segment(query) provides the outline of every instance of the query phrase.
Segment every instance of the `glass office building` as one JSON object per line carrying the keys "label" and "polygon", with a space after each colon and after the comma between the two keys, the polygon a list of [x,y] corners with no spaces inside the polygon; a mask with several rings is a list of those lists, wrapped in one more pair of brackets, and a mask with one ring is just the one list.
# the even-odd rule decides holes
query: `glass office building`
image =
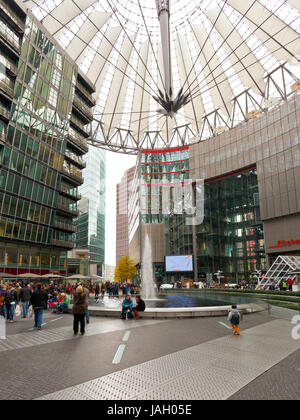
{"label": "glass office building", "polygon": [[[160,239],[164,244],[160,254],[154,262],[156,278],[164,277],[166,281],[180,281],[186,276],[197,279],[204,278],[221,270],[226,280],[235,281],[249,280],[252,273],[258,269],[263,271],[266,267],[266,260],[263,225],[260,217],[258,179],[255,165],[230,173],[208,179],[204,183],[204,219],[202,223],[193,227],[186,222],[188,215],[184,206],[184,184],[190,177],[190,151],[188,146],[158,153],[148,152],[142,152],[139,166],[136,171],[136,178],[140,175],[140,182],[133,183],[135,189],[131,197],[130,215],[131,237],[132,245],[138,239],[134,237],[138,232],[144,236],[146,232],[140,227],[144,224],[148,225],[147,232],[151,240],[153,249],[157,247],[157,232],[153,231],[160,225]],[[163,258],[167,256],[194,255],[194,273],[165,273]],[[191,180],[194,190],[194,201],[196,196],[195,179]],[[139,212],[132,210],[138,206],[140,210],[140,224],[138,224]],[[168,198],[166,206],[163,196]],[[143,238],[139,238],[141,247],[143,242]],[[140,264],[140,259],[135,256],[136,261]],[[136,203],[134,207],[134,198]]]}
{"label": "glass office building", "polygon": [[205,197],[205,215],[203,223],[196,227],[198,263],[198,278],[205,277],[206,273],[216,273],[219,269],[227,279],[240,281],[249,280],[249,276],[256,270],[264,270],[266,266],[265,246],[264,239],[263,224],[260,217],[258,184],[256,166],[242,170],[206,181],[204,191]]}
{"label": "glass office building", "polygon": [[[85,166],[81,156],[87,151],[86,140],[89,134],[86,126],[92,122],[92,114],[89,108],[94,105],[84,92],[80,94],[86,88],[84,79],[73,62],[47,33],[38,21],[31,15],[25,15],[14,2],[7,2],[1,10],[0,22],[1,34],[0,40],[2,65],[0,71],[2,88],[0,92],[2,110],[1,127],[0,168],[0,270],[16,274],[31,271],[41,274],[51,271],[66,273],[66,251],[74,247],[73,237],[75,230],[72,219],[77,216],[78,186],[83,183],[82,170]],[[94,91],[91,85],[89,94]]]}
{"label": "glass office building", "polygon": [[101,275],[103,270],[103,266],[105,262],[105,206],[106,174],[106,152],[100,149],[90,146],[88,154],[84,158],[86,164],[86,168],[83,172],[84,179],[84,183],[79,190],[82,197],[79,203],[79,216],[76,223],[77,229],[76,233],[75,254],[77,249],[86,250],[89,265],[95,267],[93,274],[97,274]]}

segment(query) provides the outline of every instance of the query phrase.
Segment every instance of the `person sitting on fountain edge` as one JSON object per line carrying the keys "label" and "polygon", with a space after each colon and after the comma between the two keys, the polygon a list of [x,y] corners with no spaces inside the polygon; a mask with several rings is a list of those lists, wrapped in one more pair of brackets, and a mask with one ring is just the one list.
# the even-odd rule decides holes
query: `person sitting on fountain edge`
{"label": "person sitting on fountain edge", "polygon": [[129,311],[129,318],[132,319],[133,317],[133,302],[130,296],[131,295],[126,295],[126,296],[122,304],[122,319],[126,319],[126,312]]}
{"label": "person sitting on fountain edge", "polygon": [[138,296],[137,294],[136,299],[136,306],[133,308],[134,316],[135,314],[134,319],[137,320],[139,319],[139,312],[144,312],[146,308],[145,302],[144,301],[139,294]]}

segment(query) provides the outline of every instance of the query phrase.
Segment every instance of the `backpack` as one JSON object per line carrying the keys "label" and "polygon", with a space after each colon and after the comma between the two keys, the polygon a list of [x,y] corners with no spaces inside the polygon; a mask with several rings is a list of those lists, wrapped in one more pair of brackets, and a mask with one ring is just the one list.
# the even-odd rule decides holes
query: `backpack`
{"label": "backpack", "polygon": [[231,319],[231,321],[230,321],[232,325],[239,325],[240,319],[238,314],[234,314]]}

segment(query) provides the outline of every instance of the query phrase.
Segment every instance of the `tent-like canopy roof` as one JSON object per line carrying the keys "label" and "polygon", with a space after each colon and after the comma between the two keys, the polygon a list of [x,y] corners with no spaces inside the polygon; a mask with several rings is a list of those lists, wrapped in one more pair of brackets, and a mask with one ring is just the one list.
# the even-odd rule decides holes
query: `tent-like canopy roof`
{"label": "tent-like canopy roof", "polygon": [[[291,85],[299,78],[300,46],[300,4],[298,0],[88,0],[19,0],[39,18],[47,29],[60,43],[96,87],[98,103],[95,109],[94,141],[109,149],[131,153],[144,149],[178,146],[207,137],[244,120],[246,114],[256,109],[264,109],[280,100],[280,91],[289,94]],[[275,78],[271,89],[267,75],[284,64],[286,72],[283,83]],[[245,93],[250,94],[250,101],[245,102],[237,113],[234,101]],[[176,112],[169,112],[171,101]]]}

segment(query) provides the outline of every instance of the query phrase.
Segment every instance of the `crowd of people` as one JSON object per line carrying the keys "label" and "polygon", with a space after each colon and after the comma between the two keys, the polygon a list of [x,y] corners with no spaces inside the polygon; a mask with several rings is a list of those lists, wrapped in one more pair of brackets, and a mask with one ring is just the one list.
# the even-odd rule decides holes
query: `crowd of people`
{"label": "crowd of people", "polygon": [[[39,331],[42,327],[44,310],[48,310],[52,313],[64,313],[69,306],[72,300],[73,306],[72,310],[74,318],[73,325],[74,334],[77,335],[80,329],[81,336],[85,334],[85,323],[89,323],[89,313],[88,309],[89,301],[89,297],[91,293],[95,293],[95,299],[104,298],[105,294],[111,297],[119,297],[121,291],[125,299],[123,300],[121,318],[139,319],[139,312],[145,311],[145,303],[137,293],[138,289],[135,285],[128,283],[98,283],[94,285],[79,283],[73,285],[69,284],[61,284],[54,282],[47,284],[43,284],[39,283],[35,284],[26,282],[18,283],[7,282],[0,284],[0,317],[7,319],[7,322],[14,322],[14,316],[20,316],[27,318],[34,315],[34,327]],[[135,296],[136,302],[136,306],[133,305],[133,296]]]}

